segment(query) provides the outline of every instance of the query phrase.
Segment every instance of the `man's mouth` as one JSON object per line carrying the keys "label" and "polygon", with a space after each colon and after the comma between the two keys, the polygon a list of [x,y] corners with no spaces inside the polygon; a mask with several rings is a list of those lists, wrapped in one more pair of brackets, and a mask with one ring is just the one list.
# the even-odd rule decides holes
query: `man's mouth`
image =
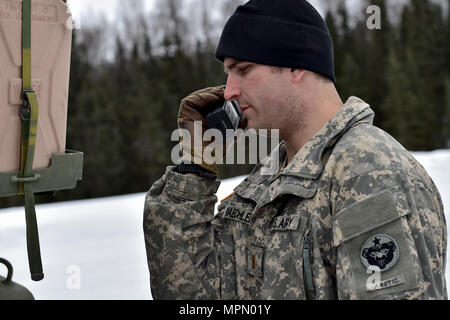
{"label": "man's mouth", "polygon": [[246,105],[241,105],[240,108],[243,113],[246,113],[244,112],[250,108],[250,106]]}

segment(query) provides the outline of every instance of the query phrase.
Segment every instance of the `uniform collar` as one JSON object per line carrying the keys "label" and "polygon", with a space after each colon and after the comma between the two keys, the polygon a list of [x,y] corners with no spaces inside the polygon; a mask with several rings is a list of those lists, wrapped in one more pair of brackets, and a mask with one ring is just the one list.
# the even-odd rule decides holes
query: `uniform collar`
{"label": "uniform collar", "polygon": [[[356,97],[352,96],[346,102],[343,106],[326,124],[321,130],[317,133],[300,149],[289,163],[279,174],[304,178],[315,179],[319,177],[323,171],[322,157],[325,150],[333,146],[342,135],[355,124],[365,123],[369,124],[373,124],[374,113],[368,104]],[[284,148],[284,144],[280,147]]]}
{"label": "uniform collar", "polygon": [[261,162],[260,167],[251,174],[239,185],[233,190],[240,196],[257,202],[259,207],[273,200],[277,195],[288,193],[296,195],[305,198],[312,197],[315,193],[317,188],[315,183],[322,173],[324,168],[321,160],[325,150],[333,146],[344,133],[354,125],[362,123],[373,124],[374,113],[369,105],[359,98],[352,96],[346,102],[340,110],[327,122],[325,126],[306,143],[296,154],[287,166],[272,175],[265,175],[260,172],[270,167],[272,159],[278,158],[279,165],[282,166],[287,155],[283,140],[273,151],[270,156],[266,158]]}

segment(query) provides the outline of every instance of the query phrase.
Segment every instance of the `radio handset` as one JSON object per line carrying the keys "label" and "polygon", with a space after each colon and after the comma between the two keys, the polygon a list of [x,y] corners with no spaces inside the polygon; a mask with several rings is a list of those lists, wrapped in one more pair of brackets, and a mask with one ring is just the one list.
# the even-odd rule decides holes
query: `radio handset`
{"label": "radio handset", "polygon": [[238,101],[234,100],[229,101],[225,101],[223,105],[219,106],[211,112],[206,116],[206,122],[209,128],[213,128],[218,129],[222,133],[223,137],[226,137],[226,130],[229,129],[237,130],[240,124],[244,117]]}

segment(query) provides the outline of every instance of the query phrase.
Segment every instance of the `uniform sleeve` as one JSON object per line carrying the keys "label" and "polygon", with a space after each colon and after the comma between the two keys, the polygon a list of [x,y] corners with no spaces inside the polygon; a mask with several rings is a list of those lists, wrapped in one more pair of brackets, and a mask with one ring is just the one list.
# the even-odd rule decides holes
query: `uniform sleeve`
{"label": "uniform sleeve", "polygon": [[164,176],[153,185],[147,194],[145,202],[143,223],[152,294],[155,299],[218,299],[219,271],[215,237],[219,231],[212,224],[214,217],[214,207],[217,200],[215,194],[221,182],[208,180],[203,178],[179,174],[172,171],[173,167],[168,167]]}
{"label": "uniform sleeve", "polygon": [[447,299],[445,272],[446,246],[447,234],[445,219],[438,191],[428,183],[409,175],[405,172],[401,173],[386,170],[367,173],[347,180],[335,188],[333,227],[333,242],[336,258],[336,274],[338,295],[339,299]]}

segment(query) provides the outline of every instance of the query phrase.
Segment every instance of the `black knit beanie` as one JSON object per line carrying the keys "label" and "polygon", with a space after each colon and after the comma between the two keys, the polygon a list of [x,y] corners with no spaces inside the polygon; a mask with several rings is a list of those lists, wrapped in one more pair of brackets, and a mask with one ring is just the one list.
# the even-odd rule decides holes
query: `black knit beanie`
{"label": "black knit beanie", "polygon": [[333,43],[326,24],[316,9],[305,0],[250,0],[244,5],[239,6],[227,22],[223,30],[216,53],[216,58],[223,62],[226,57],[267,65],[309,70],[322,75],[335,82],[333,50]]}

